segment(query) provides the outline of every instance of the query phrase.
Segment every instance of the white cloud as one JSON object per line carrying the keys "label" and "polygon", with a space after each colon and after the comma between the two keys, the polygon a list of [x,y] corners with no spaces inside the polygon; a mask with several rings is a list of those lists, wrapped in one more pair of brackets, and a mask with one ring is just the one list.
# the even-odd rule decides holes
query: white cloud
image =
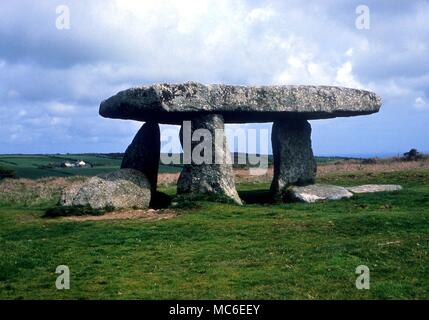
{"label": "white cloud", "polygon": [[250,11],[248,15],[248,19],[252,22],[257,21],[266,21],[270,19],[271,17],[275,15],[275,11],[270,8],[255,8]]}
{"label": "white cloud", "polygon": [[72,113],[76,111],[76,107],[72,105],[58,102],[51,102],[53,103],[49,103],[48,108],[50,111],[56,114],[62,114],[64,115]]}
{"label": "white cloud", "polygon": [[364,86],[354,79],[352,62],[348,61],[343,64],[338,69],[336,73],[335,84],[341,86],[364,89]]}
{"label": "white cloud", "polygon": [[429,102],[425,99],[421,97],[417,97],[414,104],[415,108],[419,110],[429,110]]}

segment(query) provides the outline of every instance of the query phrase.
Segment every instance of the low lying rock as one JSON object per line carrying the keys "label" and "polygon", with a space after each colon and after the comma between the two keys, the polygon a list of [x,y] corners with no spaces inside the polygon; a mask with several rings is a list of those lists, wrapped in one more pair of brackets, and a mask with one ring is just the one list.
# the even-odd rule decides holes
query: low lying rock
{"label": "low lying rock", "polygon": [[287,192],[286,197],[291,200],[304,202],[311,203],[322,200],[338,200],[344,198],[349,198],[353,196],[353,194],[343,187],[331,185],[319,184],[312,184],[314,185],[302,186],[296,186],[289,188]]}
{"label": "low lying rock", "polygon": [[94,209],[103,209],[107,208],[116,209],[145,209],[149,207],[151,195],[150,183],[144,174],[139,171],[132,169],[122,169],[117,171],[105,174],[97,175],[82,183],[77,183],[63,190],[60,201],[60,206],[88,206]]}
{"label": "low lying rock", "polygon": [[399,185],[391,185],[385,184],[387,185],[377,184],[366,184],[368,185],[364,185],[346,188],[351,192],[354,193],[371,193],[378,192],[395,191],[402,190],[402,187]]}

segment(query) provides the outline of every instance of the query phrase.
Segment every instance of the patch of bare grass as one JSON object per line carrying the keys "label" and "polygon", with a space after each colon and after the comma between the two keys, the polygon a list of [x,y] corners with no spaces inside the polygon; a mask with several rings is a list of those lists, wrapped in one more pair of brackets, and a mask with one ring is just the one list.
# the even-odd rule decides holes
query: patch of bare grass
{"label": "patch of bare grass", "polygon": [[36,180],[24,179],[5,179],[0,182],[0,204],[19,204],[27,206],[30,205],[37,205],[43,203],[54,201],[54,202],[58,201],[62,189],[77,181],[82,181],[88,178],[84,177],[57,177],[53,178],[44,178]]}
{"label": "patch of bare grass", "polygon": [[387,159],[375,159],[375,163],[371,163],[367,164],[360,160],[345,160],[339,161],[334,164],[327,164],[318,166],[318,176],[323,178],[323,175],[334,173],[371,173],[390,172],[394,172],[415,169],[429,169],[429,159],[423,159],[419,161],[402,161],[398,158],[389,158]]}
{"label": "patch of bare grass", "polygon": [[103,215],[93,216],[75,216],[65,217],[61,220],[72,221],[93,221],[114,220],[135,219],[139,219],[151,221],[157,220],[170,219],[176,217],[176,212],[170,209],[160,210],[148,209],[150,210],[137,210],[119,211],[115,211],[107,213]]}

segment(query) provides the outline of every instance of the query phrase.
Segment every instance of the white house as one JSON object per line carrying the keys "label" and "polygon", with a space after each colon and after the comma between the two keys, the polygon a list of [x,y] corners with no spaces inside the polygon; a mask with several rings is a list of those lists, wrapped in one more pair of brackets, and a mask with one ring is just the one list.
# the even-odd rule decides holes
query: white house
{"label": "white house", "polygon": [[83,161],[81,160],[77,162],[76,165],[77,166],[78,166],[82,167],[88,165]]}

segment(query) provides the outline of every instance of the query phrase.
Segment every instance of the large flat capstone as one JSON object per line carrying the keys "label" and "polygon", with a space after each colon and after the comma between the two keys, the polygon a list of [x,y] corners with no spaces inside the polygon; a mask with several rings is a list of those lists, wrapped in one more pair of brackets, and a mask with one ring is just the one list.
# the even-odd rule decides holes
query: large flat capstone
{"label": "large flat capstone", "polygon": [[152,121],[169,124],[181,124],[183,120],[192,119],[196,114],[207,113],[213,113],[222,115],[226,123],[261,122],[271,122],[275,120],[297,117],[308,119],[317,119],[352,116],[371,114],[379,111],[381,104],[381,98],[374,93],[369,91],[348,88],[329,86],[300,86],[290,85],[268,86],[243,86],[216,84],[205,85],[193,82],[189,82],[181,84],[157,84],[132,88],[120,92],[101,103],[99,112],[103,117],[144,121]]}

